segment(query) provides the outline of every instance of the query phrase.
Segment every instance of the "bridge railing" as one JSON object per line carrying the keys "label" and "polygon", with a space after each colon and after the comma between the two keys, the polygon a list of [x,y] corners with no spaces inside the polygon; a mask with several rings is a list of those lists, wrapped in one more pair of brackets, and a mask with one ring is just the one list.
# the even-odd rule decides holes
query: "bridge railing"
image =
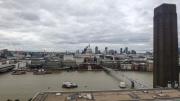
{"label": "bridge railing", "polygon": [[118,72],[117,72],[110,68],[104,67],[103,68],[109,71],[119,75],[130,81],[131,81],[131,82],[134,86],[134,83],[139,85],[144,88],[149,88],[138,81],[131,78]]}

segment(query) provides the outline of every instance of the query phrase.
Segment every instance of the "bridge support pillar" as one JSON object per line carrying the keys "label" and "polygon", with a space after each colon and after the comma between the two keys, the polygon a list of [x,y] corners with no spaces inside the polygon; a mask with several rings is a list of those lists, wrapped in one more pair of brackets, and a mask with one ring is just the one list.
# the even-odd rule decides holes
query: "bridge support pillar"
{"label": "bridge support pillar", "polygon": [[132,85],[132,88],[134,88],[134,82],[131,81]]}

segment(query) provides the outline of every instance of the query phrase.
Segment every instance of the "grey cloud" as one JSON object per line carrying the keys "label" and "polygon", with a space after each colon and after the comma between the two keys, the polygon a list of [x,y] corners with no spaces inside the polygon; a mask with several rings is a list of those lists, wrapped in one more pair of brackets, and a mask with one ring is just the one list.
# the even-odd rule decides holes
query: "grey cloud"
{"label": "grey cloud", "polygon": [[[71,50],[75,51],[77,49],[81,50],[91,42],[92,49],[96,46],[98,46],[100,50],[104,50],[105,45],[110,48],[118,50],[121,47],[128,47],[135,50],[153,50],[152,38],[153,39],[153,9],[164,2],[179,4],[180,1],[176,0],[172,1],[166,0],[142,0],[136,1],[132,0],[128,1],[112,0],[114,1],[106,0],[89,0],[85,1],[81,0],[45,0],[41,1],[33,0],[4,0],[0,5],[1,14],[0,15],[0,32],[2,37],[0,37],[0,43],[6,44],[12,48],[9,43],[14,43],[20,46],[22,45],[26,48],[30,50],[35,50],[40,51],[40,48],[45,49],[49,46],[49,51],[57,50]],[[177,14],[180,14],[180,8],[177,4]],[[122,41],[127,39],[130,41]],[[180,29],[180,26],[177,28]],[[178,22],[180,22],[178,18]]]}
{"label": "grey cloud", "polygon": [[39,16],[37,14],[30,12],[22,11],[24,12],[15,12],[15,15],[19,17],[20,18],[27,20],[34,21],[39,20]]}

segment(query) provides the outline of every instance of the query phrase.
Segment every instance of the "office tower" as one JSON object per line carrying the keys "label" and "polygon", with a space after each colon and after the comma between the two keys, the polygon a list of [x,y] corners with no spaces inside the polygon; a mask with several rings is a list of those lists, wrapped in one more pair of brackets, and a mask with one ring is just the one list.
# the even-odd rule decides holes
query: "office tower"
{"label": "office tower", "polygon": [[96,45],[95,50],[95,54],[98,54],[98,47]]}
{"label": "office tower", "polygon": [[120,48],[120,54],[122,54],[122,48]]}
{"label": "office tower", "polygon": [[128,47],[125,47],[125,53],[128,54]]}
{"label": "office tower", "polygon": [[114,51],[114,54],[117,54],[117,51]]}
{"label": "office tower", "polygon": [[105,47],[105,52],[106,56],[108,52],[108,48],[106,47]]}
{"label": "office tower", "polygon": [[111,49],[110,51],[109,49],[109,55],[114,55],[115,53],[115,51]]}
{"label": "office tower", "polygon": [[174,4],[163,4],[154,9],[154,29],[153,27],[154,33],[154,54],[153,52],[154,61],[153,68],[154,66],[153,75],[153,87],[155,88],[158,86],[163,87],[167,87],[167,82],[170,84],[174,85],[174,82],[178,82],[179,84],[179,80],[178,57],[178,41],[177,26],[177,22],[176,5]]}
{"label": "office tower", "polygon": [[135,50],[131,50],[131,54],[136,54],[136,51]]}

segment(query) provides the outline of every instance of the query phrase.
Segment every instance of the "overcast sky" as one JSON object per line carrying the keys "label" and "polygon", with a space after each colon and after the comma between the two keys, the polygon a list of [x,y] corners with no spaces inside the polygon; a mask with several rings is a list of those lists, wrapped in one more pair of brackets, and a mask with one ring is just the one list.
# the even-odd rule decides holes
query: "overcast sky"
{"label": "overcast sky", "polygon": [[[49,51],[62,52],[67,50],[73,52],[79,49],[80,51],[84,49],[90,43],[91,47],[94,52],[96,45],[100,51],[104,51],[105,47],[119,51],[118,49],[127,47],[131,50],[135,50],[138,52],[153,51],[153,12],[154,8],[164,3],[171,3],[176,4],[178,17],[178,23],[180,23],[180,0],[0,0],[0,49],[4,49],[13,50],[18,49],[22,50],[24,46],[24,51],[40,51],[44,50]],[[177,31],[180,32],[180,24]],[[178,38],[180,41],[180,36]]]}

